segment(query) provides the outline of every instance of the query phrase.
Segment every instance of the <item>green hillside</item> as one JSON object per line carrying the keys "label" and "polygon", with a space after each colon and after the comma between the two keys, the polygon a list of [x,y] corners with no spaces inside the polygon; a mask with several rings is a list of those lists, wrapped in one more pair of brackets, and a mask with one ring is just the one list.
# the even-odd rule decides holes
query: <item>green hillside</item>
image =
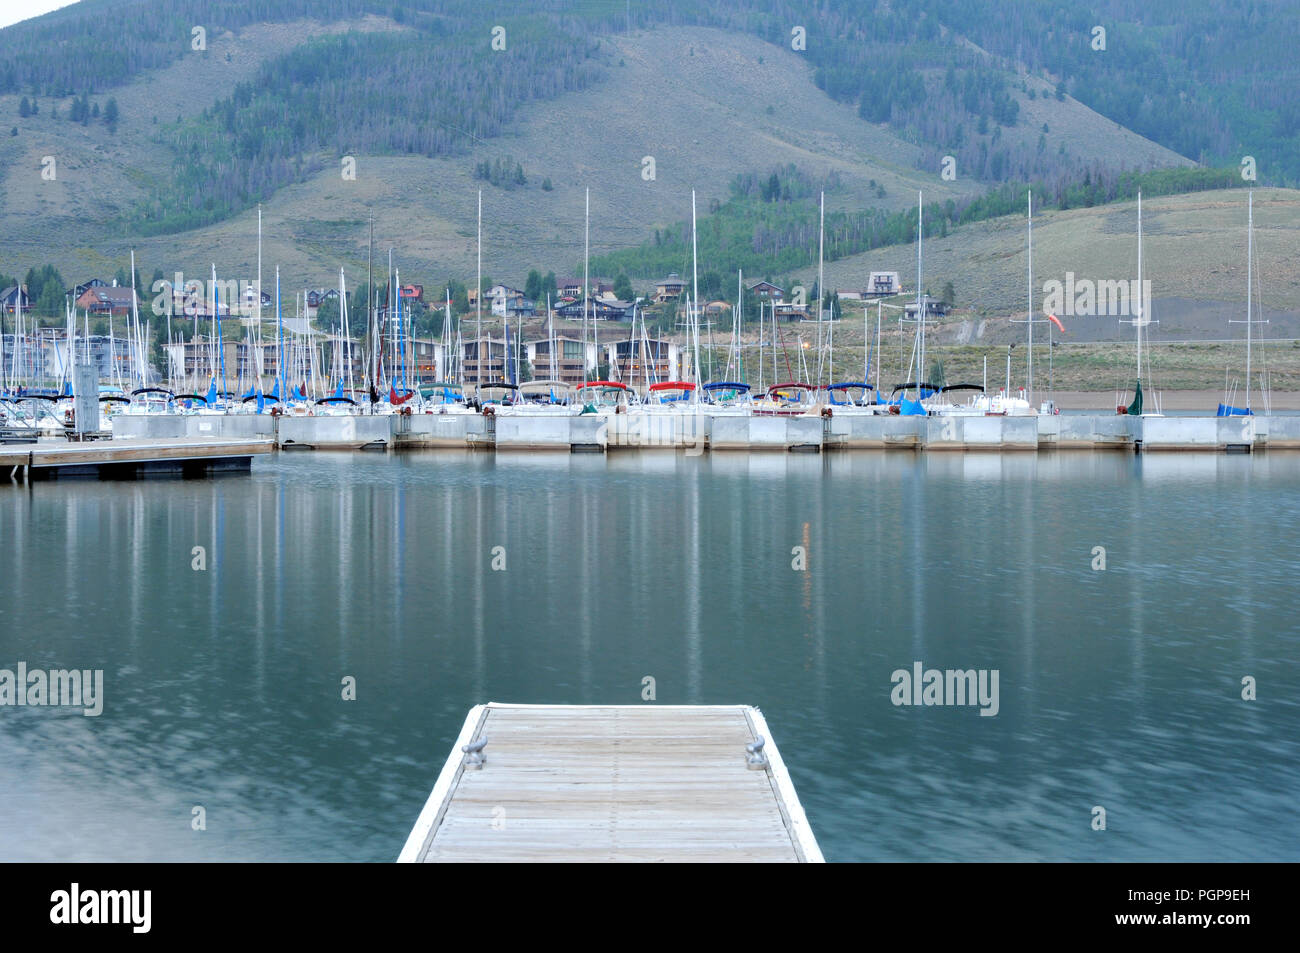
{"label": "green hillside", "polygon": [[[1030,182],[1043,208],[1059,212],[1124,200],[1143,182],[1148,194],[1234,184],[1242,155],[1254,156],[1262,182],[1295,182],[1297,112],[1289,94],[1295,74],[1281,46],[1298,12],[1277,0],[1259,0],[1237,17],[1219,0],[1191,8],[1165,0],[1108,0],[1088,10],[1052,0],[896,0],[813,9],[776,0],[711,0],[665,5],[599,0],[529,4],[350,0],[87,1],[5,30],[0,47],[0,146],[0,271],[15,275],[51,262],[71,281],[115,272],[135,248],[142,272],[256,275],[256,207],[264,209],[264,277],[279,265],[289,289],[332,285],[341,265],[354,277],[365,264],[367,222],[373,211],[380,254],[392,248],[405,277],[427,285],[473,278],[476,193],[484,189],[486,275],[521,285],[528,270],[572,272],[581,264],[585,191],[591,189],[593,269],[645,281],[688,268],[690,192],[698,193],[701,270],[725,291],[738,267],[753,276],[806,279],[816,255],[816,193],[826,191],[828,280],[850,282],[881,249],[911,244],[915,193],[924,190],[936,288],[952,282],[959,300],[995,315],[1015,309],[1017,282],[944,257],[979,222],[1017,209]],[[762,194],[774,173],[782,183],[775,201]],[[1196,300],[1218,292],[1211,282],[1187,292]],[[1095,49],[1097,25],[1106,27],[1106,49]],[[114,23],[115,42],[104,43],[103,23]]]}
{"label": "green hillside", "polygon": [[[676,25],[714,26],[759,37],[776,48],[794,51],[812,67],[815,84],[866,122],[882,123],[919,149],[912,166],[935,173],[948,154],[961,175],[989,182],[1042,180],[1051,188],[1097,172],[1149,167],[1152,156],[1124,150],[1096,157],[1049,140],[1052,123],[1035,104],[1075,98],[1103,116],[1183,155],[1217,165],[1255,154],[1266,182],[1294,181],[1300,113],[1287,91],[1283,24],[1296,22],[1297,12],[1281,2],[1256,2],[1243,26],[1222,1],[1203,4],[1108,2],[1091,14],[1062,2],[897,0],[812,10],[777,0],[712,0],[670,5],[546,0],[527,6],[454,0],[378,3],[365,0],[269,0],[253,5],[226,0],[88,0],[74,7],[6,30],[0,53],[0,93],[47,102],[47,116],[62,102],[65,119],[84,122],[101,97],[141,75],[222,55],[210,41],[228,32],[312,18],[329,24],[379,14],[405,29],[309,38],[243,71],[232,90],[212,89],[177,116],[150,114],[153,145],[172,154],[166,171],[144,183],[145,195],[128,209],[124,224],[141,233],[174,232],[228,218],[349,154],[442,155],[467,153],[503,133],[521,108],[590,86],[612,69],[610,36]],[[1098,50],[1094,27],[1110,23],[1105,49]],[[104,17],[116,24],[113,44],[102,42]],[[1267,14],[1273,30],[1252,29],[1250,23]]]}

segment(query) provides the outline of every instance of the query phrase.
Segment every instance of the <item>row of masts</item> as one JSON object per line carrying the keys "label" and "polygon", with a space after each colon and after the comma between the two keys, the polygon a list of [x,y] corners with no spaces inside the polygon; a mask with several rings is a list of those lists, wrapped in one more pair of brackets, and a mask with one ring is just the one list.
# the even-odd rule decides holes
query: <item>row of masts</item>
{"label": "row of masts", "polygon": [[[373,220],[371,216],[367,290],[367,357],[361,383],[375,400],[383,389],[408,391],[415,357],[413,317],[409,305],[404,312],[400,277],[389,248],[388,289],[381,313],[373,279]],[[172,308],[166,312],[167,382],[198,391],[205,377],[226,393],[229,379],[215,262],[212,267],[211,335],[203,337],[195,314],[189,343],[172,328]],[[291,331],[286,345],[278,266],[275,284],[276,336],[276,375],[272,394],[284,399],[295,382],[305,397],[308,387],[320,395],[322,375],[315,343],[320,333]],[[815,376],[808,366],[801,334],[797,348],[803,380],[818,384],[834,381],[834,321],[826,319],[824,265],[825,193],[819,197],[819,223]],[[126,381],[122,377],[111,312],[109,316],[109,345],[116,386],[149,387],[149,321],[141,322],[136,291],[124,331],[128,365]],[[325,334],[331,356],[327,378],[350,394],[358,392],[345,270],[339,268],[339,321]],[[924,292],[924,241],[923,194],[917,193],[917,280],[914,318],[898,318],[916,325],[907,379],[920,383],[927,375],[928,296]],[[258,208],[258,267],[255,315],[247,330],[248,357],[238,366],[235,385],[261,391],[265,382],[262,330],[262,214]],[[35,367],[20,299],[8,361],[4,360],[5,335],[0,335],[0,367],[6,392],[33,379]],[[694,385],[702,385],[696,194],[691,192],[692,281],[686,324]],[[1012,322],[1026,324],[1026,391],[1031,405],[1034,391],[1034,325],[1048,320],[1035,316],[1033,274],[1033,191],[1027,195],[1027,317]],[[587,340],[599,355],[599,327],[590,307],[590,190],[585,195],[582,335],[584,383],[588,380]],[[1131,323],[1135,330],[1136,377],[1139,390],[1143,376],[1143,329],[1153,321],[1144,311],[1142,240],[1142,201],[1137,195],[1138,235],[1137,270],[1139,291]],[[459,325],[453,329],[450,293],[447,289],[440,344],[446,356],[443,375],[454,381],[463,375],[463,342]],[[482,363],[493,342],[484,338],[482,307],[482,191],[478,198],[475,378],[482,379]],[[738,289],[724,374],[727,379],[745,377],[741,337],[744,296],[743,273],[738,272]],[[1249,196],[1247,308],[1246,325],[1246,409],[1250,408],[1253,340],[1253,309],[1253,192]],[[874,357],[878,394],[882,307],[903,310],[878,300],[875,342],[870,343],[869,308],[864,308],[863,384],[868,384]],[[795,376],[773,301],[771,309],[772,382],[777,383],[781,341],[788,379]],[[67,360],[61,361],[60,384],[67,382],[76,350],[76,309],[69,306],[66,317]],[[506,368],[518,368],[522,360],[522,334],[516,331],[512,355],[508,315],[504,338]],[[556,378],[557,344],[552,306],[548,295],[546,317],[551,379]],[[759,303],[758,376],[762,387],[766,354],[764,307]],[[651,384],[650,340],[642,310],[640,337],[646,384]],[[90,359],[89,313],[84,316],[83,359]],[[300,328],[306,308],[306,292],[294,297]],[[633,305],[629,343],[637,342],[637,301]],[[191,347],[202,348],[207,361],[188,359]],[[710,367],[715,355],[710,322]],[[135,251],[131,252],[131,276],[135,277]]]}

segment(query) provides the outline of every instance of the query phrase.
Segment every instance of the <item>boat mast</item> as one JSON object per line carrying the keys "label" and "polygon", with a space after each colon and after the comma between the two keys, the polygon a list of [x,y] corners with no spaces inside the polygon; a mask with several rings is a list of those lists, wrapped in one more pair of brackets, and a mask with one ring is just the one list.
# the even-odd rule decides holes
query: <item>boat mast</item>
{"label": "boat mast", "polygon": [[389,247],[388,254],[387,285],[386,291],[383,326],[388,335],[388,345],[389,351],[386,378],[391,385],[393,375],[397,372],[397,339],[393,337],[394,284],[393,279],[393,248]]}
{"label": "boat mast", "polygon": [[882,333],[881,329],[883,300],[878,299],[878,309],[876,333],[875,364],[876,362],[876,401],[879,402],[879,394],[880,372],[882,361],[881,347],[882,339]]}
{"label": "boat mast", "polygon": [[[1247,326],[1246,339],[1246,383],[1244,409],[1249,414],[1251,405],[1251,377],[1253,366],[1253,323],[1268,323],[1253,316],[1253,189],[1248,195],[1248,253],[1247,276],[1247,316],[1244,322]],[[1230,319],[1229,323],[1244,323]],[[1262,384],[1261,393],[1265,392]]]}
{"label": "boat mast", "polygon": [[342,319],[340,325],[340,331],[346,350],[346,369],[349,393],[352,393],[354,382],[352,376],[350,322],[348,314],[347,296],[344,269],[340,267],[340,302]]}
{"label": "boat mast", "polygon": [[593,340],[593,346],[598,375],[600,358],[599,353],[598,331],[595,324],[595,315],[590,306],[589,251],[589,231],[590,191],[588,186],[585,191],[584,248],[584,288],[583,292],[584,314],[584,338],[589,314]]}
{"label": "boat mast", "polygon": [[476,302],[477,327],[476,362],[476,384],[482,383],[482,317],[481,308],[483,291],[482,286],[482,189],[478,193],[477,257]]}
{"label": "boat mast", "polygon": [[[0,302],[0,376],[0,394],[7,393],[9,389],[9,378],[8,369],[4,361],[5,354],[4,335],[4,317],[5,307]],[[23,283],[19,280],[16,285],[16,300],[20,306],[23,288]]]}
{"label": "boat mast", "polygon": [[395,269],[394,274],[394,281],[396,289],[395,301],[398,332],[398,347],[400,358],[400,366],[401,382],[403,386],[403,392],[409,386],[408,381],[407,350],[406,330],[402,310],[402,301],[400,277],[400,271]]}
{"label": "boat mast", "polygon": [[[281,301],[280,270],[277,264],[276,271],[276,304],[277,326],[277,368],[278,386],[276,392],[280,401],[284,403],[284,356],[283,333],[283,322]],[[259,277],[259,310],[260,308],[260,275]]]}
{"label": "boat mast", "polygon": [[743,376],[740,345],[740,328],[743,321],[743,269],[738,269],[738,292],[737,305],[733,315],[732,351],[735,359],[737,372]]}
{"label": "boat mast", "polygon": [[550,378],[553,380],[557,379],[557,368],[556,341],[550,295],[549,290],[546,295],[546,302],[548,333],[548,348],[550,360]]}
{"label": "boat mast", "polygon": [[143,343],[140,334],[138,311],[138,304],[134,281],[135,269],[134,253],[133,248],[130,255],[131,269],[129,280],[132,292],[132,316],[137,358],[137,368],[141,380],[140,387],[148,386],[145,373]]}
{"label": "boat mast", "polygon": [[1253,189],[1248,194],[1248,258],[1247,281],[1247,348],[1245,394],[1245,410],[1250,411],[1250,396],[1252,364],[1252,315],[1253,297],[1252,293],[1253,265]]}
{"label": "boat mast", "polygon": [[1027,216],[1027,347],[1028,352],[1027,365],[1027,380],[1026,399],[1032,409],[1033,406],[1033,335],[1032,330],[1034,322],[1032,262],[1032,189],[1028,193]]}
{"label": "boat mast", "polygon": [[[921,382],[926,375],[925,364],[925,310],[922,290],[923,286],[923,193],[918,189],[918,222],[917,245],[918,262],[917,271],[917,345],[916,349],[917,359],[917,381]],[[922,395],[922,389],[918,386],[918,400]]]}
{"label": "boat mast", "polygon": [[701,383],[699,357],[698,298],[697,236],[696,231],[696,190],[692,190],[692,299],[689,304],[690,308],[696,383],[695,399],[698,400],[698,388]]}
{"label": "boat mast", "polygon": [[452,318],[451,314],[450,285],[448,284],[444,289],[445,295],[444,326],[442,335],[443,349],[443,363],[442,372],[439,376],[443,381],[452,382],[456,381],[453,375],[451,344],[452,340],[451,329]]}
{"label": "boat mast", "polygon": [[[374,355],[375,301],[373,278],[373,209],[370,213],[368,258],[367,287],[367,336],[371,338],[371,354]],[[352,343],[350,339],[346,339],[349,383],[351,383]],[[369,377],[373,388],[377,369],[377,362],[374,362],[375,374],[371,375],[371,368],[367,367],[365,376]]]}
{"label": "boat mast", "polygon": [[259,393],[262,389],[262,367],[261,332],[262,308],[261,302],[262,290],[262,209],[259,202],[258,211],[258,258],[256,304],[256,362],[257,388]]}
{"label": "boat mast", "polygon": [[1145,316],[1143,312],[1142,254],[1142,223],[1141,192],[1139,190],[1137,198],[1138,238],[1138,255],[1137,259],[1138,281],[1135,329],[1136,327],[1137,379],[1137,385],[1139,389],[1142,369],[1141,362],[1141,348],[1142,326]]}
{"label": "boat mast", "polygon": [[217,356],[219,361],[221,377],[221,392],[220,399],[224,409],[226,400],[225,395],[227,390],[226,379],[226,373],[224,357],[224,344],[221,331],[219,293],[214,262],[212,264],[212,280]]}
{"label": "boat mast", "polygon": [[827,352],[828,342],[823,341],[823,322],[824,314],[823,303],[825,295],[823,258],[824,248],[824,191],[819,194],[819,235],[817,301],[818,317],[817,323],[819,352],[818,359],[818,384],[822,383],[822,375],[823,361],[828,357]]}

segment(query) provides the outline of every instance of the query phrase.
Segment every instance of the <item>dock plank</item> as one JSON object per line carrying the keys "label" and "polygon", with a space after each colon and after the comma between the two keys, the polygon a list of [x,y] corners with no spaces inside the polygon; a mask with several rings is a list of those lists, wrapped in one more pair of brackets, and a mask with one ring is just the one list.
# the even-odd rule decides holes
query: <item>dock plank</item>
{"label": "dock plank", "polygon": [[[751,770],[744,747],[767,730],[760,713],[746,706],[523,706],[492,704],[473,709],[400,860],[432,862],[517,862],[540,861],[605,862],[797,862],[822,860],[774,742],[767,736],[768,770]],[[479,770],[464,770],[460,745],[487,737],[486,765]]]}

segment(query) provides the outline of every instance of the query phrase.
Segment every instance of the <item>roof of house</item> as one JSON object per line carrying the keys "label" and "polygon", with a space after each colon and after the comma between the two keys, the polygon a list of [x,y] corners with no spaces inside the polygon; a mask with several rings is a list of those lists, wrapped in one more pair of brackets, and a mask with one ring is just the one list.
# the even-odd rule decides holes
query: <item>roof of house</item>
{"label": "roof of house", "polygon": [[74,285],[69,293],[75,297],[79,297],[88,289],[92,287],[106,286],[110,283],[100,278],[91,278],[84,282]]}
{"label": "roof of house", "polygon": [[90,296],[95,300],[113,307],[130,307],[135,301],[134,292],[132,288],[124,286],[97,286],[88,289],[83,293],[82,297]]}

